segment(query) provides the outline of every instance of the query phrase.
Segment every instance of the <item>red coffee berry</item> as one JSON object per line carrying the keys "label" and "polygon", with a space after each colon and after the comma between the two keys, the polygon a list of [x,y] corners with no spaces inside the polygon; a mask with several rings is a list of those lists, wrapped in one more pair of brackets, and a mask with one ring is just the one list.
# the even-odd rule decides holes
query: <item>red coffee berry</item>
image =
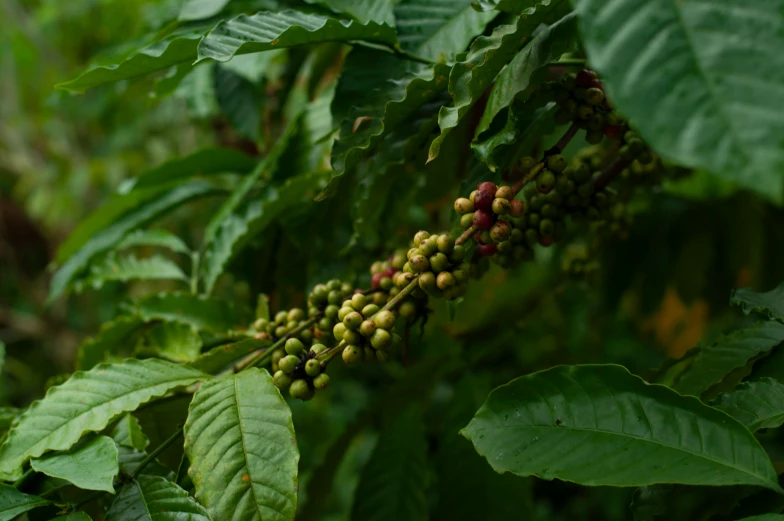
{"label": "red coffee berry", "polygon": [[517,217],[521,215],[525,212],[525,203],[521,200],[515,199],[511,201],[511,209],[510,213],[513,217]]}
{"label": "red coffee berry", "polygon": [[576,86],[583,88],[590,88],[595,80],[595,76],[590,70],[584,69],[577,74],[576,79]]}
{"label": "red coffee berry", "polygon": [[386,268],[386,269],[383,273],[384,275],[388,277],[392,277],[397,271],[400,271],[398,269],[390,266],[391,267]]}
{"label": "red coffee berry", "polygon": [[481,232],[476,232],[474,235],[474,240],[480,245],[484,244],[481,238]]}
{"label": "red coffee berry", "polygon": [[381,272],[373,274],[372,279],[372,287],[373,289],[377,289],[379,287],[381,279],[385,276],[383,272]]}
{"label": "red coffee berry", "polygon": [[603,129],[604,135],[611,139],[618,139],[623,129],[621,126],[605,125]]}
{"label": "red coffee berry", "polygon": [[489,211],[491,210],[494,197],[495,191],[491,192],[482,190],[478,190],[474,198],[474,205],[478,210]]}
{"label": "red coffee berry", "polygon": [[494,222],[493,216],[490,212],[483,210],[477,210],[473,215],[473,224],[480,230],[486,230],[490,229]]}
{"label": "red coffee berry", "polygon": [[487,182],[483,182],[478,185],[478,190],[488,192],[495,196],[496,192],[498,188],[496,184],[492,182],[486,181]]}
{"label": "red coffee berry", "polygon": [[479,247],[479,251],[480,255],[485,256],[490,256],[496,253],[497,251],[497,245],[495,244],[486,244]]}

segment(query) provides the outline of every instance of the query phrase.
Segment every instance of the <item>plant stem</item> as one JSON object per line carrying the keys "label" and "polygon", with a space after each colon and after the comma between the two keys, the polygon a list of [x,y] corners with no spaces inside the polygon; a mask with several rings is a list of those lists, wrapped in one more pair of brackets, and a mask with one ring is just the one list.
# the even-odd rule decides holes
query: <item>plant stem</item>
{"label": "plant stem", "polygon": [[236,373],[248,368],[256,365],[264,361],[271,356],[276,349],[284,344],[288,339],[314,324],[322,317],[322,313],[301,324],[289,332],[269,347],[255,351],[239,362],[232,367],[232,372]]}
{"label": "plant stem", "polygon": [[152,451],[143,459],[131,475],[134,480],[140,475],[141,471],[161,453],[174,443],[179,437],[183,436],[184,432],[183,428],[179,428],[179,429]]}
{"label": "plant stem", "polygon": [[539,174],[545,167],[546,160],[549,156],[561,153],[575,136],[579,130],[579,126],[574,122],[555,145],[544,153],[543,158],[525,175],[512,187],[513,194],[515,195]]}
{"label": "plant stem", "polygon": [[586,64],[586,60],[581,58],[569,58],[547,63],[547,66],[583,66]]}
{"label": "plant stem", "polygon": [[418,287],[418,279],[419,275],[416,275],[411,281],[408,285],[404,288],[379,311],[388,310],[392,310],[408,295]]}
{"label": "plant stem", "polygon": [[195,295],[198,294],[198,275],[200,263],[200,257],[199,252],[191,252],[191,265],[190,288],[191,294]]}
{"label": "plant stem", "polygon": [[618,156],[613,162],[606,166],[598,176],[592,180],[593,185],[598,189],[605,187],[608,184],[628,166],[630,162]]}
{"label": "plant stem", "polygon": [[344,348],[346,344],[345,341],[341,341],[338,345],[320,354],[317,358],[321,360],[320,364],[322,369],[326,367],[329,362]]}
{"label": "plant stem", "polygon": [[25,483],[35,472],[31,467],[17,480],[14,482],[12,486],[17,489],[18,489],[25,484]]}
{"label": "plant stem", "polygon": [[461,245],[470,240],[473,235],[477,230],[476,226],[472,225],[472,226],[465,230],[455,242],[455,245]]}

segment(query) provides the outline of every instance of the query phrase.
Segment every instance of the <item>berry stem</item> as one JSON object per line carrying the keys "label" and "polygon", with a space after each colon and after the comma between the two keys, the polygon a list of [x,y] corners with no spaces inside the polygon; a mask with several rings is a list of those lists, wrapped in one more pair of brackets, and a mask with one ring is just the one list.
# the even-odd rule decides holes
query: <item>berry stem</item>
{"label": "berry stem", "polygon": [[596,189],[601,189],[607,185],[629,165],[629,161],[626,160],[619,156],[611,163],[605,167],[599,175],[591,181]]}
{"label": "berry stem", "polygon": [[232,372],[237,373],[250,367],[255,366],[263,362],[270,357],[275,350],[283,345],[292,336],[297,334],[311,326],[321,318],[321,312],[320,314],[304,322],[286,334],[273,344],[267,348],[257,350],[247,356],[232,367]]}
{"label": "berry stem", "polygon": [[545,152],[545,157],[555,154],[559,154],[563,152],[563,151],[578,132],[580,128],[577,123],[573,123],[570,127],[556,144],[556,145],[549,150]]}
{"label": "berry stem", "polygon": [[538,175],[540,171],[544,169],[544,159],[532,167],[530,171],[526,174],[516,183],[512,186],[512,190],[513,196],[517,195],[524,187]]}
{"label": "berry stem", "polygon": [[184,433],[183,428],[179,427],[170,437],[165,440],[142,460],[131,475],[132,479],[136,479],[147,465],[151,462],[160,454],[180,438]]}
{"label": "berry stem", "polygon": [[345,341],[341,341],[338,345],[320,354],[316,358],[321,360],[320,363],[322,369],[326,367],[329,362],[344,348],[346,344]]}
{"label": "berry stem", "polygon": [[383,307],[380,311],[388,310],[392,310],[408,295],[418,287],[418,283],[419,275],[416,275],[411,281],[408,285],[404,288]]}
{"label": "berry stem", "polygon": [[575,136],[580,128],[576,123],[573,123],[555,145],[544,153],[543,158],[526,174],[516,183],[512,187],[513,196],[518,193],[544,169],[546,161],[549,156],[561,153]]}
{"label": "berry stem", "polygon": [[476,226],[472,225],[459,236],[455,241],[455,245],[461,245],[470,240],[477,230]]}

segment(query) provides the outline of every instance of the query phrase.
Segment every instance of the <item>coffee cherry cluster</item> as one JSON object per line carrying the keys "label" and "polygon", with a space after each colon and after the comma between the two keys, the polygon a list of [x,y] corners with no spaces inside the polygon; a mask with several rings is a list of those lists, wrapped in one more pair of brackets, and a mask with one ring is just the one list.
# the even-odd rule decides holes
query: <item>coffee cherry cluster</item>
{"label": "coffee cherry cluster", "polygon": [[405,287],[418,275],[417,282],[421,291],[433,297],[442,297],[448,300],[453,300],[465,294],[467,287],[467,281],[470,274],[470,264],[465,262],[466,251],[463,246],[455,244],[455,240],[449,234],[431,235],[425,231],[418,231],[414,238],[414,245],[407,253],[408,260],[404,266],[402,274],[398,275],[396,281],[397,285]]}
{"label": "coffee cherry cluster", "polygon": [[307,401],[313,398],[317,389],[325,389],[329,384],[330,378],[323,370],[321,363],[316,357],[328,348],[322,344],[314,344],[308,350],[300,340],[292,337],[286,341],[284,350],[274,353],[272,358],[273,368],[276,368],[273,377],[274,384],[281,390],[288,389],[290,395],[294,398]]}
{"label": "coffee cherry cluster", "polygon": [[[305,312],[300,308],[294,308],[287,311],[280,311],[274,315],[273,321],[262,318],[256,320],[253,325],[254,335],[256,339],[277,341],[285,337],[292,331],[301,326],[306,320]],[[310,328],[306,328],[294,335],[306,345],[310,345],[313,340],[313,332]]]}
{"label": "coffee cherry cluster", "polygon": [[406,257],[405,250],[397,250],[385,261],[377,261],[372,264],[370,269],[371,275],[371,285],[372,289],[380,289],[388,293],[394,286],[393,278],[396,273],[403,269],[406,261]]}
{"label": "coffee cherry cluster", "polygon": [[599,265],[598,261],[594,258],[592,258],[590,252],[585,244],[570,244],[565,248],[561,263],[562,270],[575,280],[583,280],[589,277],[598,271]]}
{"label": "coffee cherry cluster", "polygon": [[340,304],[354,292],[353,286],[349,283],[334,279],[324,284],[316,284],[308,298],[309,312],[310,317],[320,317],[313,331],[313,334],[317,340],[323,343],[331,343],[331,332],[334,326],[338,321],[338,313]]}
{"label": "coffee cherry cluster", "polygon": [[379,306],[369,302],[366,296],[360,293],[355,293],[351,298],[344,301],[338,315],[340,321],[334,326],[333,331],[334,339],[345,344],[342,353],[342,358],[349,365],[354,365],[360,362],[368,363],[377,360],[381,362],[387,361],[390,356],[390,350],[400,341],[400,337],[393,330],[396,320],[396,316],[394,312],[387,310],[380,310]]}

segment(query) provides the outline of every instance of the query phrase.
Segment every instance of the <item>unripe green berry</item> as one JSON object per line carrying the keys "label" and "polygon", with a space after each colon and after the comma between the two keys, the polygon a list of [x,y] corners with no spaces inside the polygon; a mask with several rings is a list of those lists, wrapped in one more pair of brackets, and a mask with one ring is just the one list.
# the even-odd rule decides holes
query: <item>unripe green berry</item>
{"label": "unripe green berry", "polygon": [[287,334],[289,329],[285,326],[279,326],[275,328],[274,333],[276,337],[280,338],[286,335]]}
{"label": "unripe green berry", "polygon": [[272,353],[271,358],[271,362],[274,364],[278,364],[281,359],[286,355],[285,351],[282,349],[277,349]]}
{"label": "unripe green berry", "polygon": [[275,386],[279,389],[285,389],[292,384],[292,378],[282,370],[278,370],[273,377],[273,382]]}
{"label": "unripe green berry", "polygon": [[407,260],[410,260],[413,256],[421,253],[417,247],[416,247],[409,249],[407,253]]}
{"label": "unripe green berry", "polygon": [[428,271],[421,274],[418,279],[418,283],[420,288],[426,292],[435,288],[436,288],[436,276],[432,271]]}
{"label": "unripe green berry", "polygon": [[554,232],[554,222],[550,219],[543,219],[540,224],[539,227],[540,234],[546,236],[552,236]]}
{"label": "unripe green berry", "polygon": [[489,231],[487,230],[483,230],[479,233],[480,241],[484,244],[489,244],[493,242],[492,236],[491,236]]}
{"label": "unripe green berry", "polygon": [[377,328],[386,329],[390,329],[394,326],[396,318],[394,312],[387,310],[382,310],[377,313],[373,318],[374,323]]}
{"label": "unripe green berry", "polygon": [[585,100],[588,104],[593,105],[599,105],[604,101],[605,97],[604,93],[600,88],[591,87],[586,90],[585,95]]}
{"label": "unripe green berry", "polygon": [[363,356],[363,352],[361,346],[351,345],[347,345],[342,352],[342,358],[347,365],[354,365],[362,361]]}
{"label": "unripe green berry", "polygon": [[507,222],[498,220],[493,226],[490,231],[490,235],[494,242],[498,242],[505,241],[510,237],[512,228]]}
{"label": "unripe green berry", "polygon": [[414,243],[417,247],[420,246],[423,241],[430,237],[430,236],[429,232],[425,231],[420,231],[415,234],[414,239]]}
{"label": "unripe green berry", "polygon": [[370,270],[371,274],[375,274],[384,271],[384,268],[381,261],[376,261],[374,262],[373,262],[370,268]]}
{"label": "unripe green berry", "polygon": [[350,330],[356,330],[360,325],[363,320],[362,316],[358,311],[353,311],[347,314],[346,314],[342,321],[346,328]]}
{"label": "unripe green berry", "polygon": [[413,274],[414,272],[412,266],[411,268],[410,262],[406,262],[404,265],[403,270],[403,272]]}
{"label": "unripe green berry", "polygon": [[543,206],[540,213],[543,217],[553,219],[557,218],[559,214],[558,208],[554,205],[548,203]]}
{"label": "unripe green berry", "polygon": [[379,311],[379,307],[375,304],[367,304],[361,311],[362,316],[366,318],[371,316],[375,314]]}
{"label": "unripe green berry", "polygon": [[314,359],[306,361],[305,368],[305,372],[309,377],[314,377],[321,373],[321,366],[319,361]]}
{"label": "unripe green berry", "polygon": [[436,253],[435,255],[431,256],[429,260],[432,272],[439,272],[445,270],[449,265],[449,261],[447,257],[442,253]]}
{"label": "unripe green berry", "polygon": [[424,256],[429,257],[436,253],[438,251],[437,242],[437,236],[432,236],[425,240],[420,244],[419,248],[421,252]]}
{"label": "unripe green berry", "polygon": [[504,198],[498,198],[498,197],[493,200],[491,208],[493,212],[497,215],[505,215],[511,212],[511,204],[509,200]]}
{"label": "unripe green berry", "polygon": [[466,253],[464,246],[460,245],[455,245],[450,255],[449,256],[449,260],[454,263],[458,263],[462,261],[465,257]]}
{"label": "unripe green berry", "polygon": [[374,333],[370,340],[371,344],[375,349],[384,350],[388,348],[391,344],[392,338],[390,334],[387,330],[379,328]]}
{"label": "unripe green berry", "polygon": [[330,377],[326,373],[322,373],[317,376],[313,379],[313,384],[316,389],[324,389],[328,387],[330,382]]}
{"label": "unripe green berry", "polygon": [[262,331],[266,330],[267,326],[269,325],[269,321],[263,318],[260,318],[253,322],[253,328],[257,331]]}
{"label": "unripe green berry", "polygon": [[311,389],[307,381],[303,379],[300,379],[293,381],[289,388],[289,392],[292,397],[298,399],[305,401],[309,400],[313,397],[315,393],[313,389]]}
{"label": "unripe green berry", "polygon": [[284,323],[288,320],[287,316],[289,314],[285,311],[280,311],[276,313],[275,318],[275,322],[278,324],[286,324]]}
{"label": "unripe green berry", "polygon": [[[377,292],[372,294],[372,302],[378,306],[383,306],[387,302],[388,298],[387,294],[381,292]],[[389,289],[390,292],[397,290],[396,286]]]}
{"label": "unripe green berry", "polygon": [[349,330],[345,330],[342,340],[349,344],[354,344],[359,345],[362,339],[360,333],[357,331]]}
{"label": "unripe green berry", "polygon": [[527,229],[525,232],[525,241],[528,246],[532,247],[539,242],[538,227],[537,225],[537,229],[532,228]]}
{"label": "unripe green berry", "polygon": [[340,291],[338,290],[331,290],[328,295],[328,303],[334,305],[338,305],[342,300],[342,295]]}
{"label": "unripe green berry", "polygon": [[293,373],[296,368],[300,362],[300,358],[293,355],[289,355],[284,357],[280,360],[278,364],[280,369],[285,373],[289,374]]}
{"label": "unripe green berry", "polygon": [[548,157],[547,164],[548,169],[558,173],[562,172],[566,168],[568,164],[566,159],[563,155],[559,154],[555,154]]}
{"label": "unripe green berry", "polygon": [[289,355],[293,355],[298,356],[306,349],[303,344],[299,339],[295,338],[289,338],[285,344],[285,350]]}
{"label": "unripe green berry", "polygon": [[414,302],[408,300],[399,305],[398,311],[400,315],[406,318],[411,318],[415,316],[417,312],[416,305]]}
{"label": "unripe green berry", "polygon": [[518,244],[524,241],[524,236],[522,230],[518,228],[513,228],[510,234],[509,241],[513,244]]}
{"label": "unripe green berry", "polygon": [[395,277],[395,285],[398,287],[405,287],[414,279],[415,275],[411,273],[402,272],[398,272]]}
{"label": "unripe green berry", "polygon": [[326,285],[328,290],[330,291],[335,290],[340,290],[342,284],[340,280],[336,279],[331,279],[333,280],[328,281]]}
{"label": "unripe green berry", "polygon": [[345,307],[341,307],[339,311],[337,316],[340,321],[341,321],[350,313],[354,311],[353,307],[343,306]]}
{"label": "unripe green berry", "polygon": [[391,288],[392,288],[394,284],[392,278],[390,277],[382,277],[379,282],[379,286],[382,290],[387,291]]}
{"label": "unripe green berry", "polygon": [[412,257],[409,261],[409,263],[413,271],[417,273],[421,273],[426,271],[430,269],[430,264],[427,258],[423,254],[419,254]]}
{"label": "unripe green berry", "polygon": [[318,343],[312,345],[309,351],[311,353],[316,356],[317,356],[328,349],[325,345]]}
{"label": "unripe green berry", "polygon": [[300,308],[294,308],[289,311],[287,315],[288,321],[294,321],[298,322],[305,319],[305,312]]}
{"label": "unripe green berry", "polygon": [[578,106],[576,114],[578,118],[585,121],[590,119],[594,114],[594,109],[590,105],[586,104],[582,104]]}
{"label": "unripe green berry", "polygon": [[528,173],[537,163],[536,159],[530,156],[526,156],[521,158],[519,162],[519,166],[520,170],[524,173]]}
{"label": "unripe green berry", "polygon": [[360,293],[355,293],[351,298],[351,302],[354,310],[359,311],[367,304],[367,300],[364,295]]}
{"label": "unripe green berry", "polygon": [[461,216],[460,220],[460,224],[461,228],[466,229],[470,228],[473,224],[473,212],[472,212]]}
{"label": "unripe green berry", "polygon": [[455,246],[455,242],[453,238],[448,234],[443,234],[438,237],[436,242],[437,246],[437,250],[441,253],[448,255],[452,252]]}
{"label": "unripe green berry", "polygon": [[467,272],[463,270],[458,268],[459,269],[455,269],[452,273],[457,283],[459,284],[468,280],[468,274]]}
{"label": "unripe green berry", "polygon": [[318,304],[322,304],[326,302],[329,291],[325,284],[317,284],[313,289],[311,293],[310,297],[313,302]]}
{"label": "unripe green berry", "polygon": [[329,318],[333,320],[338,318],[339,309],[341,309],[336,305],[332,304],[328,304],[324,310],[325,317]]}
{"label": "unripe green berry", "polygon": [[333,328],[333,335],[336,340],[340,341],[342,340],[347,329],[343,323],[339,321]]}
{"label": "unripe green berry", "polygon": [[297,321],[295,321],[291,320],[293,321],[289,321],[286,323],[286,327],[289,331],[299,326],[299,322]]}
{"label": "unripe green berry", "polygon": [[348,282],[345,282],[341,284],[341,288],[340,289],[343,295],[349,295],[353,292],[353,288],[352,284]]}
{"label": "unripe green berry", "polygon": [[453,274],[447,271],[443,271],[437,275],[437,284],[438,288],[442,290],[446,290],[451,288],[455,286],[456,280]]}
{"label": "unripe green berry", "polygon": [[465,214],[473,212],[475,209],[473,201],[466,198],[458,198],[454,204],[454,208],[457,213],[461,215],[465,215]]}
{"label": "unripe green berry", "polygon": [[[536,181],[537,185],[537,190],[541,193],[545,194],[550,192],[554,188],[556,179],[555,175],[552,171],[548,170],[543,170],[538,176]],[[533,207],[533,200],[530,205]]]}
{"label": "unripe green berry", "polygon": [[508,240],[504,240],[506,241],[499,242],[497,245],[497,251],[500,253],[504,254],[509,252],[512,248],[512,243]]}
{"label": "unripe green berry", "polygon": [[364,320],[360,326],[359,331],[362,336],[369,337],[374,333],[376,329],[376,324],[371,320]]}

